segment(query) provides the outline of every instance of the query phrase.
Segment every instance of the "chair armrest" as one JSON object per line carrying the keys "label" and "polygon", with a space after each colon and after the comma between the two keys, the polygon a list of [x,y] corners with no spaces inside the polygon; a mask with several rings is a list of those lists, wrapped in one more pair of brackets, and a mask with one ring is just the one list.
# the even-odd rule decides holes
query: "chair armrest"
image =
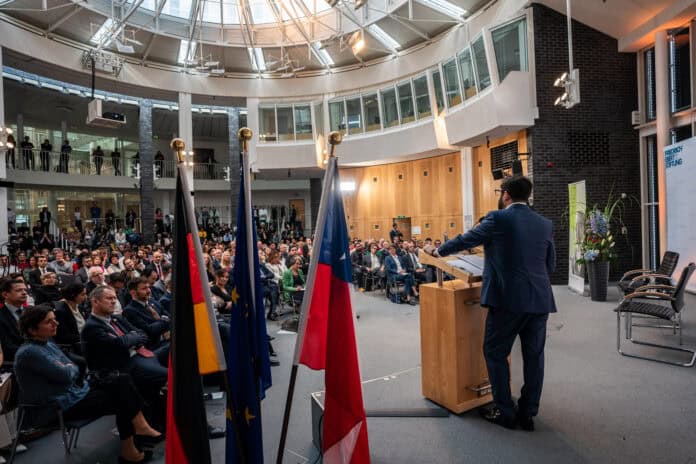
{"label": "chair armrest", "polygon": [[676,287],[668,285],[654,284],[648,284],[650,285],[645,285],[637,288],[635,292],[643,292],[649,290],[662,290],[667,291],[671,293],[673,293],[676,291]]}
{"label": "chair armrest", "polygon": [[631,276],[636,276],[634,275],[641,274],[652,273],[655,271],[652,269],[636,269],[634,270],[630,270],[624,273],[620,280],[622,281],[627,278]]}
{"label": "chair armrest", "polygon": [[665,279],[669,280],[671,278],[668,276],[663,274],[651,273],[645,273],[647,274],[642,274],[635,277],[631,280],[630,284],[632,284],[640,280],[652,278],[659,279]]}
{"label": "chair armrest", "polygon": [[637,292],[638,291],[625,296],[622,301],[630,300],[636,298],[655,298],[670,301],[674,299],[669,295],[664,293],[652,292]]}

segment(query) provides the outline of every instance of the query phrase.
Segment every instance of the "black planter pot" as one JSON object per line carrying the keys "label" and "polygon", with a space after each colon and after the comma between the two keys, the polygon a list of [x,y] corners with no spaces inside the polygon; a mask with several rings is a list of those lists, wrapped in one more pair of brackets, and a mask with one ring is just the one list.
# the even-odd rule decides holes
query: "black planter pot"
{"label": "black planter pot", "polygon": [[591,261],[586,264],[587,268],[590,288],[591,301],[606,301],[607,296],[609,269],[609,261]]}

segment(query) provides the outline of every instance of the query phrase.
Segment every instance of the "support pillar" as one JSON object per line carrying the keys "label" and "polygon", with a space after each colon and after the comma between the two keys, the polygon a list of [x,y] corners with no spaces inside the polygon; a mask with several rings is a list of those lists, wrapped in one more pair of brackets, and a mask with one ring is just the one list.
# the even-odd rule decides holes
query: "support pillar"
{"label": "support pillar", "polygon": [[[186,148],[186,152],[193,152],[192,115],[192,108],[191,93],[181,92],[179,94],[178,108],[179,136],[185,142]],[[186,171],[189,185],[191,189],[191,194],[193,197],[194,191],[194,185],[193,166],[187,166]],[[188,160],[192,160],[191,156]],[[195,203],[195,196],[194,198],[194,205]]]}
{"label": "support pillar", "polygon": [[144,243],[152,243],[154,236],[154,181],[154,168],[153,164],[154,156],[153,152],[154,148],[152,137],[152,101],[147,99],[140,100],[139,131],[140,171],[140,198],[141,232]]}
{"label": "support pillar", "polygon": [[241,161],[239,141],[237,135],[239,128],[239,108],[227,108],[228,122],[228,165],[230,169],[230,220],[229,222],[231,226],[236,225],[239,201],[240,179]]}
{"label": "support pillar", "polygon": [[671,143],[670,135],[671,119],[669,73],[669,52],[668,35],[666,30],[655,32],[656,106],[657,165],[658,187],[660,253],[661,257],[666,250],[667,232],[666,199],[666,169],[663,154],[664,148]]}
{"label": "support pillar", "polygon": [[[0,188],[0,245],[5,243],[9,240],[8,233],[8,188]],[[0,128],[5,127],[3,80],[0,80]],[[5,159],[5,154],[4,150],[0,149],[0,179],[3,180],[7,178]],[[0,76],[2,76],[2,70],[3,66],[2,61],[2,49],[0,46]],[[5,143],[4,134],[2,134],[3,140]],[[0,250],[2,253],[6,250]],[[15,150],[15,154],[19,151]]]}
{"label": "support pillar", "polygon": [[462,205],[463,231],[466,231],[472,228],[474,223],[474,212],[473,169],[473,155],[471,147],[466,147],[461,149],[460,164],[461,162]]}

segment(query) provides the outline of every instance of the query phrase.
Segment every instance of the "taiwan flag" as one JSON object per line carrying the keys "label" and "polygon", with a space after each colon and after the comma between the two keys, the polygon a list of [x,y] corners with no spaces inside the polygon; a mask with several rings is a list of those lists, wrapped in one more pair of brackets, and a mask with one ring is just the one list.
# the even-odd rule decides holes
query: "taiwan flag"
{"label": "taiwan flag", "polygon": [[299,363],[316,370],[325,370],[325,409],[323,423],[322,444],[323,462],[328,464],[341,463],[369,463],[369,450],[366,417],[362,398],[361,381],[349,288],[352,272],[349,251],[349,245],[336,159],[332,156],[329,160],[324,187],[328,189],[320,216],[324,216],[324,221],[320,220],[316,234],[314,253],[319,253],[315,269],[309,269],[308,274],[315,274],[309,280],[305,295],[310,299],[303,332],[301,327],[298,335],[299,349]]}
{"label": "taiwan flag", "polygon": [[211,294],[206,275],[190,191],[187,182],[184,166],[182,162],[178,166],[175,213],[176,217],[174,232],[175,250],[173,266],[173,290],[170,355],[168,375],[167,424],[165,462],[169,464],[207,464],[211,462],[206,413],[203,398],[201,376],[226,370],[226,365],[217,323],[211,302]]}

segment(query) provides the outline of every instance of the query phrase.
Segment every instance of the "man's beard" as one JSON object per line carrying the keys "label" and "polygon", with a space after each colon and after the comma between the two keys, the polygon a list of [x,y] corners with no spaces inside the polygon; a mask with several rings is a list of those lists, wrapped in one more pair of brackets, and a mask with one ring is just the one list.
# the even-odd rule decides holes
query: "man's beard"
{"label": "man's beard", "polygon": [[498,209],[501,210],[505,209],[505,205],[502,196],[501,196],[498,201]]}

